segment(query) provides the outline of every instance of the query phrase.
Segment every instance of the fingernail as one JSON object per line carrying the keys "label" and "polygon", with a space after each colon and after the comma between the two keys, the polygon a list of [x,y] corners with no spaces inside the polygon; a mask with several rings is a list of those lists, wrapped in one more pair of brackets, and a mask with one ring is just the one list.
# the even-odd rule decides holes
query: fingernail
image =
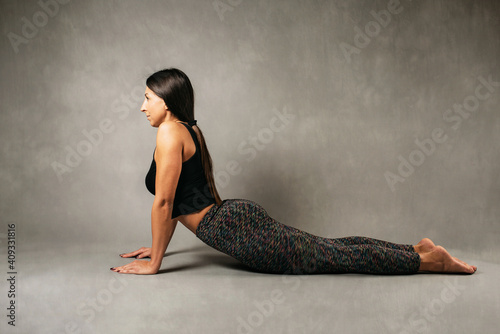
{"label": "fingernail", "polygon": [[111,267],[110,270],[114,270],[114,267]]}

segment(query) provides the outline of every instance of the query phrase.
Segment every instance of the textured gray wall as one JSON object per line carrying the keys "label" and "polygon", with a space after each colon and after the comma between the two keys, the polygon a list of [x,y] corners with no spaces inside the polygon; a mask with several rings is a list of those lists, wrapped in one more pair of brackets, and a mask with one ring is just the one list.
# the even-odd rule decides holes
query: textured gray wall
{"label": "textured gray wall", "polygon": [[459,248],[490,258],[500,249],[499,118],[500,2],[454,0],[402,1],[248,1],[234,0],[202,1],[66,1],[1,1],[1,79],[1,211],[3,224],[17,222],[20,247],[28,247],[31,239],[72,243],[83,241],[128,243],[130,248],[147,245],[150,239],[149,218],[152,200],[143,183],[152,156],[156,132],[139,112],[145,79],[152,71],[167,67],[179,67],[189,75],[196,90],[196,117],[207,139],[215,165],[220,192],[224,198],[249,198],[262,204],[278,220],[323,236],[366,235],[410,244],[427,235],[446,247]]}

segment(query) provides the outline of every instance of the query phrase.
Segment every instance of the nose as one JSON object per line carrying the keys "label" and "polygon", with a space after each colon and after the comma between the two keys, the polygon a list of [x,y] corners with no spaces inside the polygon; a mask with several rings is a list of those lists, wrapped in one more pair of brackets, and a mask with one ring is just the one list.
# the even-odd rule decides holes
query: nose
{"label": "nose", "polygon": [[142,105],[141,104],[141,108],[140,111],[142,112],[146,112],[146,99],[145,99]]}

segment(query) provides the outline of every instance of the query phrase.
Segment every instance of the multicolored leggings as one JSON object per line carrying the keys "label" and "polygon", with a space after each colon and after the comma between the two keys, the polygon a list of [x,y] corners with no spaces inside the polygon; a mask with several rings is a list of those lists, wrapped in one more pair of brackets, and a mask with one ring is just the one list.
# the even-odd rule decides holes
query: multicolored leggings
{"label": "multicolored leggings", "polygon": [[207,213],[200,223],[196,231],[196,236],[210,246],[237,259],[256,271],[279,274],[357,273],[384,274],[409,274],[418,272],[420,264],[420,256],[414,250],[412,245],[397,244],[365,237],[351,237],[332,239],[319,237],[283,224],[271,218],[261,206],[249,200],[233,199],[224,201],[220,206],[214,205]]}

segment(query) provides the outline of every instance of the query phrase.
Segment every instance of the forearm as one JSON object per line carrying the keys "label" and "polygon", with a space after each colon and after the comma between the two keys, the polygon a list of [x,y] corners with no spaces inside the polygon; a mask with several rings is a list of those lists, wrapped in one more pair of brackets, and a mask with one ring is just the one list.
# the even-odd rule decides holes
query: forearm
{"label": "forearm", "polygon": [[177,225],[177,221],[171,220],[172,205],[155,201],[153,205],[151,216],[152,245],[151,250],[151,265],[157,269],[159,269],[165,252]]}

